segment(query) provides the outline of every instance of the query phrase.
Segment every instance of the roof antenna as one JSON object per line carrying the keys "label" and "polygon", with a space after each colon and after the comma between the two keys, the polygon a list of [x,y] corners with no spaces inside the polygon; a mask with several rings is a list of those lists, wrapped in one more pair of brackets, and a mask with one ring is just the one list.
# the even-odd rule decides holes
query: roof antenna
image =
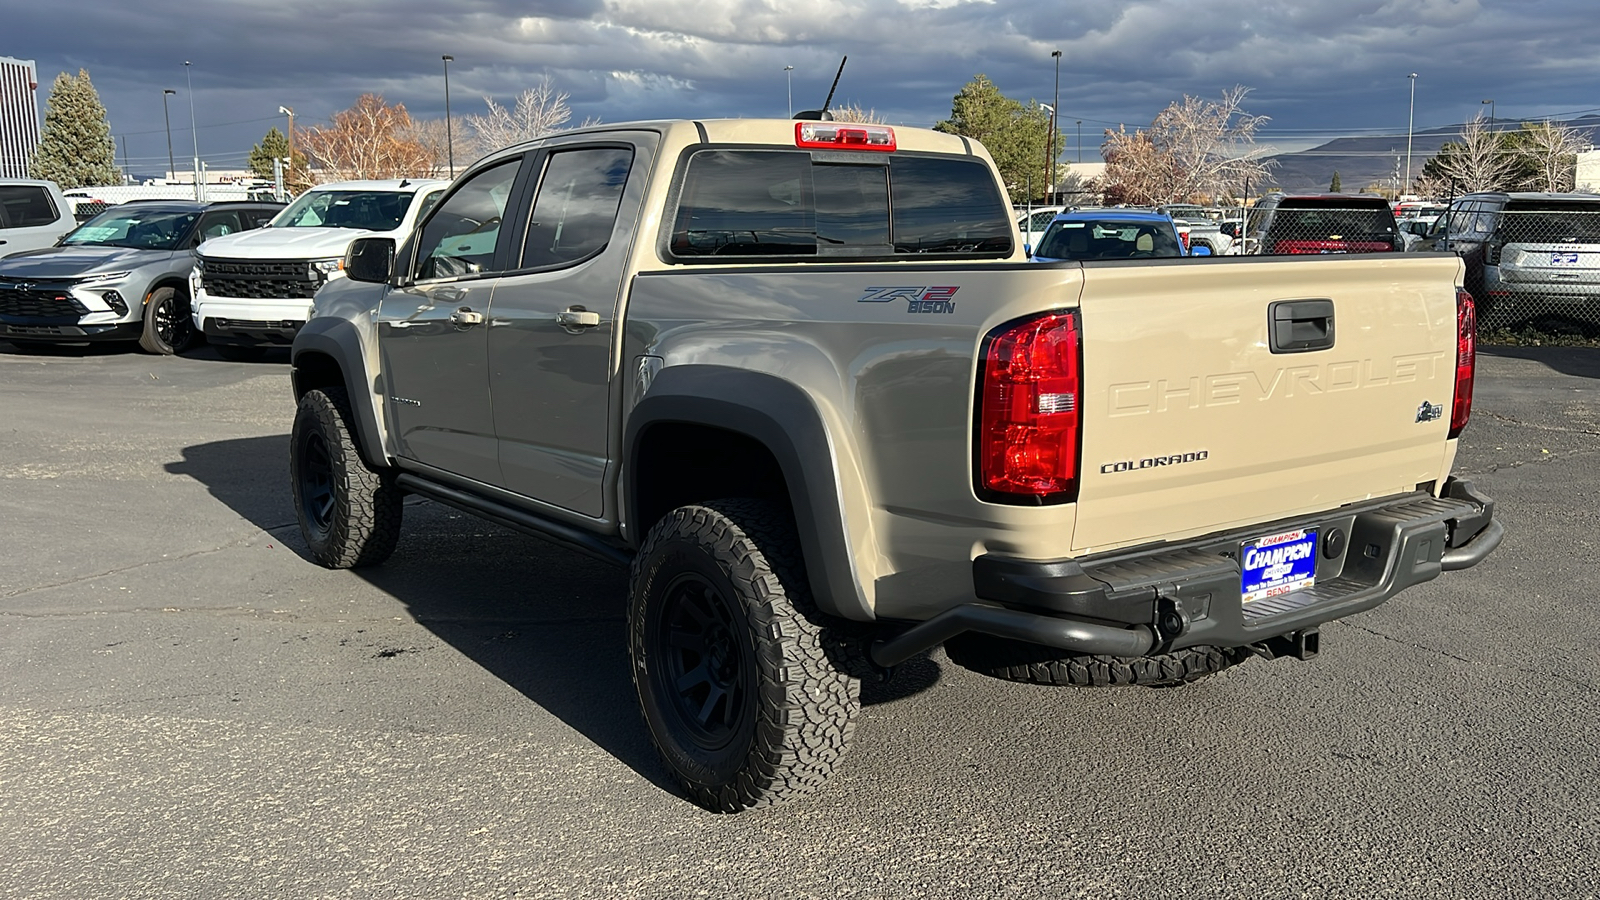
{"label": "roof antenna", "polygon": [[793,119],[802,120],[833,121],[833,115],[828,111],[848,57],[847,55],[842,58],[840,66],[822,108],[818,110],[806,110],[795,114]]}

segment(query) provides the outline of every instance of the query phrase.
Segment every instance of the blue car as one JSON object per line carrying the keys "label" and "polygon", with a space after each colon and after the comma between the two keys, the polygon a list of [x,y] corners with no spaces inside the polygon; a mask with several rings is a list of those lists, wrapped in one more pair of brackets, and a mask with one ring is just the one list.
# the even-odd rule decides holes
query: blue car
{"label": "blue car", "polygon": [[1117,209],[1081,210],[1060,214],[1054,218],[1033,250],[1033,260],[1042,262],[1121,259],[1171,258],[1210,255],[1206,248],[1198,248],[1191,254],[1182,241],[1172,219],[1165,214]]}

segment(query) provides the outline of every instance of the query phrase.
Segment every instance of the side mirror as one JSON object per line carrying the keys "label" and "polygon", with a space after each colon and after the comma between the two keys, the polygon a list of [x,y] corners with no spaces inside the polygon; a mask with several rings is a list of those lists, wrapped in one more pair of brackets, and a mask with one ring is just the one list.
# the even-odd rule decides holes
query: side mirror
{"label": "side mirror", "polygon": [[1195,246],[1190,249],[1190,256],[1201,257],[1208,257],[1212,255],[1212,250],[1208,247],[1203,245]]}
{"label": "side mirror", "polygon": [[1032,258],[1033,254],[1033,249],[1030,243],[1024,243],[1023,249],[1025,254],[1028,258]]}
{"label": "side mirror", "polygon": [[393,238],[361,238],[352,242],[346,255],[344,268],[346,276],[354,281],[386,284],[391,280],[396,247]]}

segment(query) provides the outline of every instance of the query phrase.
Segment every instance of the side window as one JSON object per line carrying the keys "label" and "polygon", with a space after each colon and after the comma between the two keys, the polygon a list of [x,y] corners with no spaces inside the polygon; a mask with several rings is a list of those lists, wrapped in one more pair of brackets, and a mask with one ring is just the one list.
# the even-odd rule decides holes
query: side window
{"label": "side window", "polygon": [[442,196],[444,192],[443,188],[426,193],[421,199],[417,213],[413,221],[419,221],[424,218]]}
{"label": "side window", "polygon": [[194,241],[198,243],[212,238],[224,236],[242,230],[238,211],[210,211],[203,215]]}
{"label": "side window", "polygon": [[1030,223],[1028,231],[1042,231],[1050,224],[1058,213],[1053,210],[1045,212],[1035,213]]}
{"label": "side window", "polygon": [[633,158],[633,150],[626,148],[588,148],[551,153],[548,159],[531,212],[521,257],[521,268],[542,268],[573,263],[599,252],[609,241]]}
{"label": "side window", "polygon": [[52,225],[57,219],[57,213],[48,193],[44,188],[30,185],[0,186],[0,227],[20,228]]}
{"label": "side window", "polygon": [[244,229],[249,230],[265,226],[280,210],[276,208],[243,210],[241,214],[244,221]]}
{"label": "side window", "polygon": [[521,162],[519,157],[480,172],[467,181],[439,207],[424,225],[415,260],[413,275],[418,281],[467,276],[493,271],[501,221]]}

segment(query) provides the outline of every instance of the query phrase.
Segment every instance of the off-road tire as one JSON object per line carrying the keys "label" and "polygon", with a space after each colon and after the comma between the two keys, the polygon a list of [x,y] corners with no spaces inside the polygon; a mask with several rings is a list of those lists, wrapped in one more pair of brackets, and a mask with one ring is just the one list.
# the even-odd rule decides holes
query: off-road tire
{"label": "off-road tire", "polygon": [[860,684],[829,626],[813,605],[789,512],[766,502],[736,499],[677,508],[651,528],[633,564],[628,622],[633,678],[647,730],[663,761],[694,802],[715,812],[733,812],[780,802],[813,792],[824,783],[847,751],[860,707]]}
{"label": "off-road tire", "polygon": [[204,338],[193,325],[187,296],[172,287],[162,287],[151,293],[144,305],[142,332],[138,343],[142,349],[155,355],[175,355],[186,351],[199,343]]}
{"label": "off-road tire", "polygon": [[374,471],[362,460],[352,436],[350,404],[342,387],[331,386],[310,391],[300,399],[291,437],[290,458],[291,486],[299,525],[314,561],[329,568],[341,569],[379,564],[391,555],[397,543],[402,520],[403,494],[392,473]]}
{"label": "off-road tire", "polygon": [[1236,665],[1252,655],[1247,649],[1198,646],[1147,657],[1121,657],[1072,653],[1064,650],[976,633],[966,633],[945,643],[945,653],[951,661],[967,669],[1003,680],[1041,685],[1091,687],[1136,686],[1169,687],[1192,683]]}

